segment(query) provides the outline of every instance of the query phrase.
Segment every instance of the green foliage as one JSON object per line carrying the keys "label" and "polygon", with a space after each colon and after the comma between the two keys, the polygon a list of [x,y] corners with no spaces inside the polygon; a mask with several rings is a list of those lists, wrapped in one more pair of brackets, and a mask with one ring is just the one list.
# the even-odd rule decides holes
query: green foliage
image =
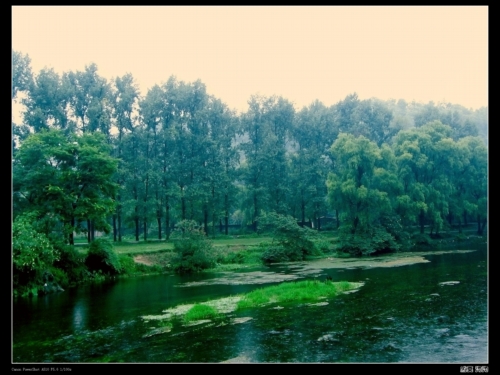
{"label": "green foliage", "polygon": [[71,286],[81,282],[89,281],[92,277],[85,264],[85,257],[76,249],[72,246],[67,245],[60,241],[56,241],[55,245],[60,252],[60,257],[58,261],[54,263],[54,266],[61,270],[66,275],[69,285]]}
{"label": "green foliage", "polygon": [[242,252],[230,252],[230,253],[220,259],[220,263],[227,264],[241,264],[245,263],[245,258],[246,260],[245,254]]}
{"label": "green foliage", "polygon": [[389,232],[382,226],[373,226],[369,227],[365,227],[357,231],[355,235],[353,235],[348,227],[341,227],[339,230],[340,243],[337,251],[350,254],[354,256],[369,255],[375,255],[380,253],[391,252],[400,250],[401,246]]}
{"label": "green foliage", "polygon": [[414,234],[412,237],[412,239],[415,244],[419,246],[430,246],[432,243],[432,241],[429,235],[425,233],[417,233],[419,234]]}
{"label": "green foliage", "polygon": [[254,307],[265,304],[270,303],[302,302],[319,300],[319,298],[333,296],[345,291],[359,287],[359,284],[351,283],[345,281],[339,282],[322,282],[315,280],[306,280],[306,281],[283,283],[273,286],[257,289],[247,294],[238,302],[237,307],[239,309]]}
{"label": "green foliage", "polygon": [[261,259],[264,264],[279,263],[277,262],[295,261],[300,260],[299,254],[287,250],[281,246],[277,245],[270,244],[261,255]]}
{"label": "green foliage", "polygon": [[38,271],[52,265],[52,263],[58,259],[59,254],[53,247],[46,235],[35,230],[32,223],[36,218],[34,213],[28,214],[19,215],[15,220],[12,228],[13,248],[13,263],[15,268],[19,270],[32,271]]}
{"label": "green foliage", "polygon": [[196,304],[183,316],[184,323],[190,323],[188,322],[204,319],[213,319],[219,317],[220,315],[217,310],[210,306],[203,304]]}
{"label": "green foliage", "polygon": [[60,253],[53,246],[45,234],[38,232],[34,227],[33,223],[36,219],[36,215],[33,213],[18,215],[13,224],[12,233],[12,242],[13,282],[14,288],[25,287],[31,284],[36,283],[41,284],[43,272],[52,266],[53,263],[59,259]]}
{"label": "green foliage", "polygon": [[172,236],[174,244],[174,249],[176,256],[173,261],[173,268],[175,272],[182,273],[187,273],[198,272],[215,266],[216,255],[213,249],[212,243],[205,235],[202,229],[193,221],[184,220],[178,223],[176,230]]}
{"label": "green foliage", "polygon": [[19,91],[28,91],[32,84],[33,79],[31,67],[31,60],[28,54],[24,55],[20,52],[12,50],[12,98],[15,99]]}
{"label": "green foliage", "polygon": [[119,273],[123,270],[118,256],[114,251],[112,242],[104,238],[98,238],[91,242],[85,263],[91,272],[101,272],[104,274],[114,275]]}
{"label": "green foliage", "polygon": [[119,255],[118,256],[119,263],[121,267],[120,273],[121,272],[122,274],[129,275],[134,274],[136,271],[136,264],[131,256],[125,254],[121,254]]}
{"label": "green foliage", "polygon": [[113,210],[117,185],[111,181],[116,169],[116,160],[109,156],[109,148],[102,134],[66,135],[62,131],[50,130],[31,135],[24,141],[16,155],[13,165],[13,197],[14,215],[24,212],[37,212],[37,219],[43,220],[45,227],[43,231],[47,234],[56,231],[69,242],[74,231],[78,232],[82,230],[79,223],[91,219],[95,224],[95,230],[109,230],[106,218]]}
{"label": "green foliage", "polygon": [[290,216],[281,215],[273,212],[274,213],[263,214],[259,219],[259,223],[264,226],[271,228],[273,238],[273,242],[269,245],[262,255],[262,259],[264,263],[270,263],[286,261],[293,261],[302,260],[309,255],[317,255],[322,254],[320,246],[324,247],[323,242],[316,242],[319,238],[318,233],[309,228],[299,226],[294,218]]}
{"label": "green foliage", "polygon": [[53,267],[49,269],[49,271],[52,276],[54,281],[63,288],[65,289],[71,285],[70,282],[68,275],[65,271],[59,268]]}

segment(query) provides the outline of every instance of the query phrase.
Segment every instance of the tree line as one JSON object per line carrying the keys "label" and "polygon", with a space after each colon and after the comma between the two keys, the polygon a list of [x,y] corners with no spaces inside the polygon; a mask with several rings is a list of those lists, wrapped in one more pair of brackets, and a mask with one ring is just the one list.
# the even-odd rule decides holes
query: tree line
{"label": "tree line", "polygon": [[483,234],[487,218],[487,109],[469,110],[460,105],[408,103],[403,100],[382,101],[377,99],[360,100],[355,93],[329,107],[318,101],[297,111],[291,102],[282,97],[251,96],[245,113],[238,114],[219,99],[209,94],[201,81],[184,82],[172,77],[164,84],[152,86],[142,97],[131,73],[108,81],[99,75],[96,64],[87,65],[84,70],[59,74],[48,67],[35,74],[31,70],[29,57],[13,50],[12,99],[24,105],[22,123],[12,125],[13,145],[13,218],[30,212],[38,228],[43,223],[47,235],[57,227],[67,243],[73,244],[73,232],[85,231],[90,242],[96,230],[111,232],[115,241],[121,241],[130,228],[135,240],[168,239],[175,224],[183,220],[193,220],[201,225],[206,234],[227,233],[229,224],[240,223],[259,231],[259,217],[266,212],[292,216],[301,224],[309,221],[315,229],[321,230],[321,217],[333,216],[343,239],[343,248],[350,253],[368,253],[378,250],[401,248],[410,237],[412,227],[435,234],[452,224],[461,226],[476,221],[478,234]]}

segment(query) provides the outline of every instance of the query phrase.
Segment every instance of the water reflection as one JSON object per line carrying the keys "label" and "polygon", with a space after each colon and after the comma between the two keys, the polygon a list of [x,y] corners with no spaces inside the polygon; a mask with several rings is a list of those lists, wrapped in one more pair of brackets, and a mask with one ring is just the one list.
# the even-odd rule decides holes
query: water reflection
{"label": "water reflection", "polygon": [[77,301],[74,308],[73,313],[73,326],[75,331],[81,331],[85,329],[86,329],[86,319],[88,307],[86,303],[86,299],[82,299],[78,301]]}

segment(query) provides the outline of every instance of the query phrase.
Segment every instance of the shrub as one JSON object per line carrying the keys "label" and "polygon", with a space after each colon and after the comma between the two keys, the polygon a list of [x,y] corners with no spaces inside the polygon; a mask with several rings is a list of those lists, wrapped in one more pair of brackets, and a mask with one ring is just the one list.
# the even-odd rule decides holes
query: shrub
{"label": "shrub", "polygon": [[216,255],[213,249],[212,243],[205,235],[200,227],[193,221],[184,220],[180,222],[172,235],[176,255],[173,260],[173,268],[175,272],[182,273],[186,273],[199,272],[205,269],[211,268],[215,266]]}
{"label": "shrub", "polygon": [[33,284],[31,288],[33,291],[37,289],[34,285],[42,283],[43,272],[59,259],[60,254],[54,247],[46,235],[36,230],[33,225],[33,221],[36,220],[35,213],[19,215],[13,223],[12,236],[12,245],[13,249],[12,253],[13,271],[13,285],[15,289],[21,286],[26,286],[29,284]]}
{"label": "shrub", "polygon": [[102,238],[98,238],[91,242],[85,262],[88,269],[93,272],[101,272],[104,274],[114,275],[120,273],[122,269],[119,258],[113,248],[113,244],[108,239]]}
{"label": "shrub", "polygon": [[89,279],[91,275],[87,269],[85,262],[85,257],[81,255],[79,251],[72,246],[65,245],[61,241],[55,244],[60,253],[59,260],[54,263],[54,266],[62,270],[65,274],[67,278],[68,286],[70,286],[80,282],[85,281]]}
{"label": "shrub", "polygon": [[219,262],[225,264],[241,264],[245,263],[246,258],[244,253],[240,251],[241,252],[237,252],[233,251],[228,254],[220,259]]}
{"label": "shrub", "polygon": [[348,253],[355,256],[369,255],[373,255],[386,252],[398,251],[401,245],[397,243],[393,236],[382,227],[374,226],[362,230],[358,230],[353,236],[350,232],[350,227],[340,227],[340,245],[338,251],[341,252]]}
{"label": "shrub", "polygon": [[267,247],[267,249],[262,253],[261,257],[261,260],[266,264],[289,261],[291,260],[288,253],[285,248],[279,245],[271,245]]}
{"label": "shrub", "polygon": [[259,222],[264,226],[271,228],[273,238],[273,242],[262,255],[262,260],[266,263],[303,260],[307,255],[318,255],[323,254],[320,246],[325,247],[318,235],[314,230],[306,227],[300,227],[294,218],[290,216],[281,215],[276,213],[269,213],[260,217]]}
{"label": "shrub", "polygon": [[432,241],[429,235],[425,233],[417,233],[419,234],[414,234],[412,237],[413,241],[416,245],[423,246],[430,246],[432,242]]}

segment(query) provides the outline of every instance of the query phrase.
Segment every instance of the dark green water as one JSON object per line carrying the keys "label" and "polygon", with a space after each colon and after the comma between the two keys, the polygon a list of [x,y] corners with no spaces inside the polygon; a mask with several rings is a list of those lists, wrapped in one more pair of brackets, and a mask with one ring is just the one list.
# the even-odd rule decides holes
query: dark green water
{"label": "dark green water", "polygon": [[[145,337],[149,330],[141,316],[162,314],[163,310],[180,304],[200,302],[250,291],[264,285],[254,284],[231,285],[223,284],[185,286],[192,282],[214,281],[220,274],[207,274],[185,277],[165,275],[121,280],[103,285],[82,287],[57,294],[14,302],[13,308],[13,363],[54,362],[62,363],[89,362],[223,362],[237,357],[239,361],[256,362],[274,362],[415,363],[488,363],[488,300],[487,251],[485,245],[471,252],[423,256],[431,262],[391,267],[326,268],[307,277],[323,279],[328,274],[336,281],[364,281],[365,285],[358,291],[329,299],[327,305],[311,306],[306,304],[284,305],[282,309],[273,309],[274,305],[232,313],[231,317],[252,317],[248,322],[219,326],[205,324],[189,327],[176,324],[171,332]],[[259,270],[293,275],[295,268],[280,266]],[[439,284],[448,281],[459,281],[451,285]]]}

